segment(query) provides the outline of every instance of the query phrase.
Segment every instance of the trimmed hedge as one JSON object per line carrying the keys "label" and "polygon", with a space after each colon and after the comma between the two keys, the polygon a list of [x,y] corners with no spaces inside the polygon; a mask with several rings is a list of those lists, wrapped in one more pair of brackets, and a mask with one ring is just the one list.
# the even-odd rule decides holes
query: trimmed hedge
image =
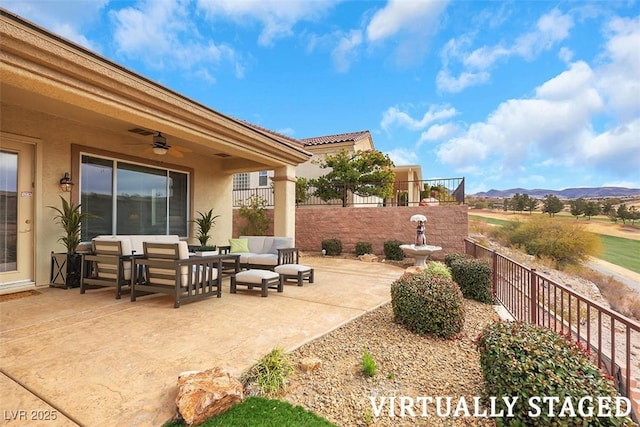
{"label": "trimmed hedge", "polygon": [[[582,345],[575,342],[548,329],[520,322],[497,322],[486,327],[477,339],[477,345],[480,352],[480,362],[486,386],[487,396],[496,397],[496,413],[503,409],[507,415],[507,407],[502,398],[518,398],[513,409],[513,417],[496,418],[497,425],[527,426],[531,425],[550,426],[619,426],[636,425],[626,417],[605,417],[589,416],[588,409],[593,408],[593,415],[597,415],[599,410],[598,396],[615,399],[618,395],[612,381],[592,363]],[[554,405],[554,416],[549,416],[549,402],[541,401],[542,397],[558,397],[560,401]],[[560,417],[560,412],[568,397],[576,414],[564,412],[565,417]],[[578,404],[582,398],[592,398],[592,401],[584,401],[582,412]],[[541,399],[533,401],[534,405],[528,400],[532,397]],[[615,411],[615,400],[612,400],[611,409]]]}
{"label": "trimmed hedge", "polygon": [[426,268],[424,270],[424,275],[434,275],[442,277],[446,279],[452,280],[451,270],[443,263],[438,261],[431,261],[426,264]]}
{"label": "trimmed hedge", "polygon": [[403,243],[397,240],[390,240],[384,242],[384,252],[386,260],[400,260],[404,259],[404,253],[400,247]]}
{"label": "trimmed hedge", "polygon": [[490,304],[494,302],[494,298],[492,294],[491,269],[489,265],[484,261],[470,258],[458,258],[451,262],[451,271],[453,280],[458,284],[465,298],[471,299]]}
{"label": "trimmed hedge", "polygon": [[333,238],[335,239],[327,239],[323,240],[321,244],[322,248],[326,250],[326,255],[334,256],[342,254],[342,244],[341,240]]}
{"label": "trimmed hedge", "polygon": [[451,338],[457,335],[462,329],[464,322],[464,313],[463,298],[459,288],[452,280],[435,275],[405,273],[397,280],[391,284],[391,299],[395,322],[401,324],[411,331],[420,335],[429,334],[443,338]]}
{"label": "trimmed hedge", "polygon": [[358,256],[366,254],[371,254],[373,253],[372,244],[368,242],[357,242],[355,246],[355,254]]}
{"label": "trimmed hedge", "polygon": [[472,257],[464,253],[454,252],[452,253],[447,253],[445,256],[444,261],[446,266],[450,268],[453,261],[460,259],[469,259]]}

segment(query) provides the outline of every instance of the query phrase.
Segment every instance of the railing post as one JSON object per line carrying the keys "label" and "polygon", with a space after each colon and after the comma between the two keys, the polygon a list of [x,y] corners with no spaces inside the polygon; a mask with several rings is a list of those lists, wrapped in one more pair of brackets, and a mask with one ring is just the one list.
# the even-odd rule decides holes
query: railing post
{"label": "railing post", "polygon": [[537,325],[538,300],[537,291],[537,287],[538,277],[536,271],[533,267],[530,271],[531,272],[530,279],[530,287],[529,291],[530,299],[530,321],[533,325]]}
{"label": "railing post", "polygon": [[492,250],[492,292],[494,297],[498,296],[497,295],[497,267],[498,269],[497,255],[496,250]]}

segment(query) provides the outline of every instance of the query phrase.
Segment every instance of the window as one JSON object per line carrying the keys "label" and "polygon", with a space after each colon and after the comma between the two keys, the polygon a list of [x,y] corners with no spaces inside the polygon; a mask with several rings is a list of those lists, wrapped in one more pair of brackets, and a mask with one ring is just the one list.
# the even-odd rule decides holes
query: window
{"label": "window", "polygon": [[262,187],[263,186],[267,186],[268,184],[268,171],[260,171],[259,174],[259,181],[258,185]]}
{"label": "window", "polygon": [[99,234],[175,234],[186,237],[188,232],[188,173],[163,169],[111,159],[82,155],[81,170],[81,202],[83,210],[99,217],[87,220],[82,229],[82,240],[88,240]]}
{"label": "window", "polygon": [[236,190],[245,190],[250,188],[249,185],[249,174],[247,173],[238,173],[233,176],[233,189]]}

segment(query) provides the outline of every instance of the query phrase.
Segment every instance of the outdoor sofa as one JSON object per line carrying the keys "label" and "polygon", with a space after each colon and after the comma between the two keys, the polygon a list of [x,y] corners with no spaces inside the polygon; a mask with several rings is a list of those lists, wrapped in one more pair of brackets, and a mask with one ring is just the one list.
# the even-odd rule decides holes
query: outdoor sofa
{"label": "outdoor sofa", "polygon": [[289,237],[267,236],[241,236],[237,239],[229,239],[229,246],[219,246],[220,253],[225,253],[236,254],[240,256],[239,263],[241,269],[260,269],[273,270],[277,265],[291,263],[292,257],[298,252],[294,245],[293,238]]}

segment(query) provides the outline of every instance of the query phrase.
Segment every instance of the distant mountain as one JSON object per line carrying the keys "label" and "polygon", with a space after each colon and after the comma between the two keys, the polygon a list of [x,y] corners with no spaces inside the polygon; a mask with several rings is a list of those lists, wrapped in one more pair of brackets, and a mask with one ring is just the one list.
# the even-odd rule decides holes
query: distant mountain
{"label": "distant mountain", "polygon": [[504,190],[498,190],[492,189],[486,192],[481,192],[471,195],[478,197],[501,198],[508,198],[513,197],[516,193],[529,195],[530,197],[541,198],[550,194],[562,199],[591,198],[624,197],[640,197],[640,189],[620,187],[586,187],[582,188],[569,188],[561,190],[532,189],[516,188]]}

